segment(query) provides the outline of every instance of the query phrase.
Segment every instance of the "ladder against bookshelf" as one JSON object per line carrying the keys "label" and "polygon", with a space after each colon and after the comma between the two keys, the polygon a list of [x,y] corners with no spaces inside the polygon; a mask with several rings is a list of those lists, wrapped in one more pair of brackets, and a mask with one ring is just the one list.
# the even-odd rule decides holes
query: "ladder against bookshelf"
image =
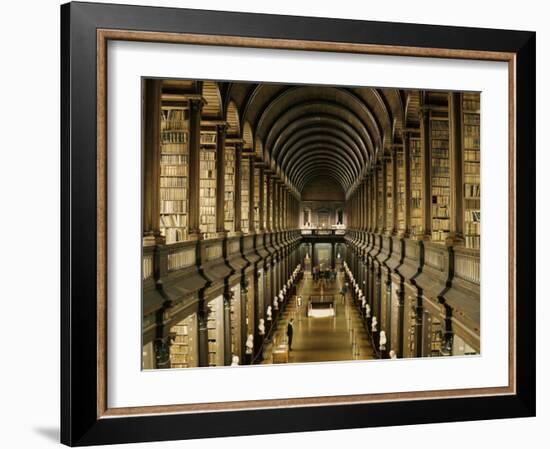
{"label": "ladder against bookshelf", "polygon": [[479,249],[480,245],[480,93],[462,93],[463,129],[463,156],[464,204],[464,228],[465,246],[469,248]]}
{"label": "ladder against bookshelf", "polygon": [[247,158],[243,158],[241,164],[241,229],[243,233],[249,233],[249,219],[248,221],[249,213],[249,162]]}
{"label": "ladder against bookshelf", "polygon": [[447,118],[432,116],[430,122],[431,167],[432,195],[431,207],[432,227],[432,231],[431,240],[437,242],[444,242],[450,231],[450,171],[449,148],[449,124]]}
{"label": "ladder against bookshelf", "polygon": [[224,153],[225,160],[224,161],[224,166],[225,177],[224,184],[225,188],[224,195],[224,223],[226,231],[232,232],[235,230],[234,221],[234,213],[235,197],[234,193],[235,185],[235,148],[232,146],[226,146]]}
{"label": "ladder against bookshelf", "polygon": [[170,368],[186,368],[198,366],[198,345],[197,318],[196,314],[192,314],[181,321],[170,329],[170,333],[174,336],[173,342],[170,346]]}
{"label": "ladder against bookshelf", "polygon": [[405,182],[404,159],[404,153],[402,149],[398,149],[396,152],[396,159],[395,157],[397,168],[396,166],[397,180],[397,211],[394,212],[397,214],[397,231],[401,232],[405,231],[405,210],[404,212],[406,198],[405,197]]}
{"label": "ladder against bookshelf", "polygon": [[216,236],[216,131],[206,131],[201,129],[200,168],[200,220],[199,224],[201,232],[206,239],[211,238]]}
{"label": "ladder against bookshelf", "polygon": [[183,241],[187,239],[188,229],[187,217],[188,209],[188,187],[189,149],[188,145],[189,139],[189,115],[187,107],[173,107],[162,105],[161,110],[160,163],[160,213],[159,222],[161,235],[163,235],[167,244]]}
{"label": "ladder against bookshelf", "polygon": [[410,138],[410,174],[411,202],[410,207],[411,225],[411,235],[415,236],[422,235],[422,180],[421,142],[419,138]]}
{"label": "ladder against bookshelf", "polygon": [[208,347],[208,366],[224,366],[224,332],[223,309],[223,296],[219,296],[207,303],[209,311],[207,321]]}

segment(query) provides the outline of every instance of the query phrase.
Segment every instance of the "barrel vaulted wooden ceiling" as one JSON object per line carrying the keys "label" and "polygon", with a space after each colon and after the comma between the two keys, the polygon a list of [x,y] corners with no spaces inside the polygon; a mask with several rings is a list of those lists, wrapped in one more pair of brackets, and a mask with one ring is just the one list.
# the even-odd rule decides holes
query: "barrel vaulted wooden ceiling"
{"label": "barrel vaulted wooden ceiling", "polygon": [[401,143],[402,131],[409,126],[418,126],[419,92],[385,88],[368,88],[317,86],[256,83],[202,81],[194,83],[195,88],[201,92],[206,101],[203,111],[203,120],[224,120],[228,122],[228,138],[243,138],[245,150],[253,151],[273,171],[289,185],[298,195],[311,180],[321,176],[337,181],[348,196],[361,180],[372,163],[390,149],[392,145]]}

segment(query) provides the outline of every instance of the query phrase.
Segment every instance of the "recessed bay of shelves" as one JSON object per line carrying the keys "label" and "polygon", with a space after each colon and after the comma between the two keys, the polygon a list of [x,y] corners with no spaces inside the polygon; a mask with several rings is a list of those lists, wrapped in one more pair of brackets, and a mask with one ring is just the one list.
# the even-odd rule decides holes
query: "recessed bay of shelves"
{"label": "recessed bay of shelves", "polygon": [[225,175],[225,179],[224,183],[225,187],[224,198],[224,219],[225,229],[230,232],[235,231],[234,222],[234,203],[235,197],[234,193],[235,183],[235,147],[226,147],[224,151],[225,159],[224,161],[225,165],[224,169]]}
{"label": "recessed bay of shelves", "polygon": [[397,230],[401,232],[405,230],[405,204],[406,200],[405,195],[405,185],[404,154],[403,149],[398,149],[396,152],[396,158],[397,188]]}
{"label": "recessed bay of shelves", "polygon": [[431,207],[432,229],[432,241],[440,242],[444,242],[450,231],[450,171],[449,148],[449,123],[447,118],[437,117],[431,117],[430,124],[431,166],[432,196]]}
{"label": "recessed bay of shelves", "polygon": [[200,153],[200,220],[199,224],[201,232],[206,239],[215,236],[216,230],[216,154],[214,149],[201,148]]}
{"label": "recessed bay of shelves", "polygon": [[171,328],[170,332],[173,336],[173,340],[170,346],[170,367],[175,368],[198,367],[198,343],[197,320],[196,314],[192,314]]}
{"label": "recessed bay of shelves", "polygon": [[391,159],[386,162],[386,218],[387,228],[391,228],[393,221],[393,172]]}
{"label": "recessed bay of shelves", "polygon": [[224,366],[224,358],[223,309],[223,297],[219,296],[208,303],[208,307],[209,311],[207,321],[208,347],[208,366]]}
{"label": "recessed bay of shelves", "polygon": [[249,166],[249,160],[243,157],[241,167],[241,228],[242,232],[247,233],[249,232],[249,177],[250,173]]}
{"label": "recessed bay of shelves", "polygon": [[188,131],[189,125],[188,109],[183,107],[172,107],[164,106],[161,108],[160,155],[160,218],[159,223],[161,235],[163,235],[167,244],[179,242],[187,239],[188,229],[187,217],[188,209],[188,199],[189,139]]}
{"label": "recessed bay of shelves", "polygon": [[381,230],[383,228],[384,222],[383,207],[383,203],[385,200],[383,194],[384,183],[382,166],[378,166],[376,170],[377,170],[377,185],[376,187],[378,192],[377,197],[377,228]]}
{"label": "recessed bay of shelves", "polygon": [[465,216],[464,227],[465,246],[469,248],[480,248],[480,93],[462,93],[463,129],[463,161],[464,197],[464,212]]}
{"label": "recessed bay of shelves", "polygon": [[410,205],[411,235],[420,235],[422,231],[422,171],[421,142],[419,138],[410,138],[410,177],[411,201]]}
{"label": "recessed bay of shelves", "polygon": [[253,168],[254,196],[253,200],[254,214],[254,230],[258,231],[260,227],[260,168]]}

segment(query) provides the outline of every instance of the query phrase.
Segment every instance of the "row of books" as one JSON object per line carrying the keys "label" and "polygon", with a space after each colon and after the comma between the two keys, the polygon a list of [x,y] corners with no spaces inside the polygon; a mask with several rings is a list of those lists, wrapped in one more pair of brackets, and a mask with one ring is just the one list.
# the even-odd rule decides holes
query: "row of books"
{"label": "row of books", "polygon": [[480,196],[480,188],[479,184],[464,184],[464,193],[465,197],[469,198],[471,197],[475,197],[479,198]]}
{"label": "row of books", "polygon": [[463,118],[464,126],[479,126],[480,124],[480,114],[474,113],[464,113]]}
{"label": "row of books", "polygon": [[171,214],[169,215],[160,215],[160,227],[187,227],[187,216],[183,214]]}
{"label": "row of books", "polygon": [[161,153],[166,154],[187,154],[188,152],[188,148],[187,144],[181,143],[166,143],[161,146]]}
{"label": "row of books", "polygon": [[215,207],[209,207],[201,206],[200,208],[200,212],[201,224],[205,224],[212,223],[215,218]]}
{"label": "row of books", "polygon": [[432,149],[432,155],[436,152],[434,151],[440,149],[443,150],[448,150],[449,148],[449,140],[447,139],[436,139],[432,137],[431,141]]}
{"label": "row of books", "polygon": [[432,166],[432,184],[441,185],[446,185],[450,182],[449,177],[449,167],[445,166],[440,167],[434,166]]}
{"label": "row of books", "polygon": [[448,197],[450,193],[450,191],[448,187],[433,186],[432,189],[432,195],[435,196],[444,196]]}
{"label": "row of books", "polygon": [[[447,237],[449,235],[449,231],[447,230],[432,230],[431,237],[432,241],[444,241]],[[446,221],[448,224],[448,220],[443,220]]]}
{"label": "row of books", "polygon": [[463,131],[464,136],[467,137],[479,137],[480,135],[480,129],[479,124],[475,124],[477,125],[465,125]]}
{"label": "row of books", "polygon": [[465,183],[474,184],[479,184],[480,182],[480,177],[479,173],[474,174],[468,173],[467,172],[464,176],[464,181]]}
{"label": "row of books", "polygon": [[165,200],[161,202],[160,206],[161,212],[159,213],[163,214],[180,213],[185,213],[187,210],[187,201],[183,200]]}
{"label": "row of books", "polygon": [[211,132],[205,131],[201,131],[200,136],[200,144],[205,145],[207,145],[216,144],[217,140],[217,134],[215,131]]}
{"label": "row of books", "polygon": [[169,131],[163,131],[161,134],[161,144],[168,144],[172,143],[187,144],[188,142],[188,133],[185,131],[175,131],[171,130]]}
{"label": "row of books", "polygon": [[[480,236],[478,235],[466,235],[465,238],[465,244],[466,248],[477,249],[481,248],[480,247]],[[475,274],[477,273],[472,273]]]}
{"label": "row of books", "polygon": [[466,111],[474,111],[479,112],[480,108],[480,101],[478,100],[470,100],[464,99],[463,102],[463,109]]}
{"label": "row of books", "polygon": [[207,206],[210,205],[214,205],[215,203],[216,190],[214,185],[214,187],[200,188],[200,195],[201,205],[203,204]]}
{"label": "row of books", "polygon": [[467,174],[479,175],[480,167],[478,162],[473,162],[469,161],[464,163],[464,173]]}
{"label": "row of books", "polygon": [[480,208],[480,199],[470,198],[465,198],[464,203],[464,208],[467,209],[479,210]]}
{"label": "row of books", "polygon": [[438,147],[436,148],[432,148],[432,164],[442,162],[439,160],[448,160],[449,156],[449,149],[447,148]]}
{"label": "row of books", "polygon": [[188,164],[188,156],[185,154],[162,154],[160,160],[160,164],[163,165],[175,165]]}
{"label": "row of books", "polygon": [[187,200],[187,188],[160,188],[160,200]]}
{"label": "row of books", "polygon": [[187,177],[188,175],[188,167],[185,165],[161,165],[160,169],[161,173],[161,176],[168,176]]}
{"label": "row of books", "polygon": [[163,188],[180,188],[187,187],[187,178],[185,177],[161,177],[160,180],[160,187]]}
{"label": "row of books", "polygon": [[182,109],[161,109],[161,130],[172,129],[179,129],[186,128],[188,123],[189,115],[186,109],[180,108]]}
{"label": "row of books", "polygon": [[463,154],[464,156],[464,161],[467,162],[479,162],[480,160],[480,152],[479,150],[471,149],[465,149]]}
{"label": "row of books", "polygon": [[478,137],[465,137],[464,140],[464,147],[468,149],[479,149],[480,147],[480,138]]}
{"label": "row of books", "polygon": [[445,205],[433,204],[432,207],[432,217],[441,218],[449,218],[449,210],[447,206]]}
{"label": "row of books", "polygon": [[465,220],[466,222],[475,223],[479,223],[480,221],[480,211],[478,210],[466,210],[465,213]]}
{"label": "row of books", "polygon": [[161,228],[161,234],[164,235],[167,244],[175,243],[187,240],[188,236],[186,228]]}

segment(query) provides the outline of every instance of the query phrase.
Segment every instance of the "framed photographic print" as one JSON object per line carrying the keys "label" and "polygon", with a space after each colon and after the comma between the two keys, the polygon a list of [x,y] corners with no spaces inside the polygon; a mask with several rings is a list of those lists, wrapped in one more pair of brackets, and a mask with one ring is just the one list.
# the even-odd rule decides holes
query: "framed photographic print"
{"label": "framed photographic print", "polygon": [[530,416],[535,414],[535,175],[535,34],[530,32],[71,2],[62,6],[62,280],[62,442],[71,446]]}

